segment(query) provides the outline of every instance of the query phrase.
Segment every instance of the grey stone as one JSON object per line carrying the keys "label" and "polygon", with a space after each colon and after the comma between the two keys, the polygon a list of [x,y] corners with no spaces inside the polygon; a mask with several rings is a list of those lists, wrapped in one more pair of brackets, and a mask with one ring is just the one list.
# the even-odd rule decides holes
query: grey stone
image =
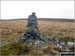
{"label": "grey stone", "polygon": [[37,18],[35,14],[36,13],[32,13],[32,15],[29,15],[27,25],[27,29],[25,33],[24,32],[24,36],[19,38],[21,42],[22,41],[29,43],[35,44],[35,41],[40,40],[40,41],[44,41],[41,37],[41,36],[40,32],[38,28]]}
{"label": "grey stone", "polygon": [[48,36],[44,36],[44,39],[47,41],[52,41],[52,38],[47,35]]}
{"label": "grey stone", "polygon": [[74,44],[74,42],[67,42],[68,47],[69,46],[73,46]]}
{"label": "grey stone", "polygon": [[53,41],[57,43],[59,42],[59,40],[56,36],[54,39],[53,37]]}

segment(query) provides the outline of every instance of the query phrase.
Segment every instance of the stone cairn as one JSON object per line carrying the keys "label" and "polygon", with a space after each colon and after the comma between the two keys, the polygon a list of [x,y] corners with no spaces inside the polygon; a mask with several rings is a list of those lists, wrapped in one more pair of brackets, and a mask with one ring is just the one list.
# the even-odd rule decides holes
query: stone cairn
{"label": "stone cairn", "polygon": [[44,41],[46,40],[42,39],[42,36],[39,31],[38,27],[37,18],[35,14],[36,13],[32,13],[32,15],[29,15],[28,19],[26,32],[25,32],[23,37],[19,37],[21,38],[18,40],[23,41],[29,43],[33,44],[32,43],[34,44],[36,41]]}

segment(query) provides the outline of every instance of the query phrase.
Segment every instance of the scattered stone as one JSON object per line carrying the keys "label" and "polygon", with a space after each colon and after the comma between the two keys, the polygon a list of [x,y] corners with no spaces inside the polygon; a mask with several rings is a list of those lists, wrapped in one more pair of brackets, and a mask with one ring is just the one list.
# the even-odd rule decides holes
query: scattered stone
{"label": "scattered stone", "polygon": [[53,37],[53,41],[57,43],[59,42],[59,40],[56,36],[54,39]]}
{"label": "scattered stone", "polygon": [[65,42],[59,42],[59,45],[64,46],[65,46]]}
{"label": "scattered stone", "polygon": [[8,43],[7,41],[3,42],[0,42],[0,46],[2,46]]}
{"label": "scattered stone", "polygon": [[47,41],[52,41],[52,38],[51,37],[47,35],[48,36],[44,36],[44,39]]}
{"label": "scattered stone", "polygon": [[67,42],[68,47],[69,46],[73,46],[74,44],[74,42]]}

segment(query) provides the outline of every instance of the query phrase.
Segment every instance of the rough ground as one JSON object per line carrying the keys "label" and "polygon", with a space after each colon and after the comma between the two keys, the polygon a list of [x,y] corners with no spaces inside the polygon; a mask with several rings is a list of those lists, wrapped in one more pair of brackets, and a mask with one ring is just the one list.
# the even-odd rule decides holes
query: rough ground
{"label": "rough ground", "polygon": [[[2,20],[0,21],[1,25],[0,23],[1,30],[0,28],[1,33],[0,38],[1,42],[10,42],[8,44],[4,45],[1,47],[0,46],[1,50],[1,54],[4,55],[10,55],[8,56],[16,54],[17,55],[35,55],[33,56],[38,55],[42,55],[47,54],[45,55],[50,54],[57,55],[58,56],[59,51],[62,50],[66,50],[63,48],[58,48],[58,47],[54,45],[50,45],[49,43],[49,45],[46,43],[44,43],[45,47],[43,46],[42,48],[37,46],[35,47],[37,48],[33,48],[33,46],[25,43],[21,43],[17,41],[17,38],[22,35],[23,35],[26,30],[27,20]],[[74,29],[75,31],[74,21],[70,20],[38,20],[38,23],[39,29],[42,35],[46,35],[52,37],[50,38],[56,37],[60,39],[62,41],[70,41],[68,42],[72,41],[73,43],[74,39]],[[74,48],[72,45],[71,47],[67,47],[70,48],[71,50],[75,50],[72,48]],[[52,42],[51,44],[53,44]]]}
{"label": "rough ground", "polygon": [[[52,37],[57,37],[62,39],[63,41],[66,37],[66,41],[65,39],[66,42],[68,38],[69,41],[74,41],[73,40],[74,36],[74,32],[75,28],[74,23],[72,20],[38,20],[39,29],[42,35],[48,35]],[[1,22],[0,27],[1,25],[1,29],[0,30],[1,30],[1,34],[0,38],[2,38],[0,40],[3,41],[7,41],[11,42],[16,41],[16,38],[21,35],[23,35],[26,29],[27,21],[28,20],[4,20],[0,21]],[[70,40],[70,39],[71,39],[72,40]]]}

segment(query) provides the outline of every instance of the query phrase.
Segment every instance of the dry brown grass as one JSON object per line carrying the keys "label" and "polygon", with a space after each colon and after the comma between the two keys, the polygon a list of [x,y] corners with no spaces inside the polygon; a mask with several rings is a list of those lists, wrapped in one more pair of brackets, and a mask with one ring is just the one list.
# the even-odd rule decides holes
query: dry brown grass
{"label": "dry brown grass", "polygon": [[[65,21],[67,22],[54,21],[42,20],[38,20],[38,23],[39,29],[42,35],[48,35],[52,37],[66,38],[64,37],[69,38],[74,38],[74,31],[75,29],[74,22],[69,22]],[[1,25],[1,30],[0,28],[1,32],[1,38],[0,36],[1,40],[2,41],[10,41],[11,42],[16,41],[17,37],[21,35],[23,35],[26,30],[27,20],[8,20],[10,21],[6,20],[7,21],[0,21],[1,23],[0,27]]]}
{"label": "dry brown grass", "polygon": [[[26,30],[27,20],[9,20],[11,21],[5,20],[7,21],[0,21],[1,25],[0,23],[1,29],[0,28],[1,32],[0,38],[2,38],[0,40],[2,41],[6,41],[13,42],[13,44],[10,44],[6,45],[6,48],[5,46],[1,48],[3,48],[2,54],[6,54],[4,53],[11,54],[22,54],[22,55],[26,53],[27,54],[34,55],[32,54],[36,55],[40,55],[47,54],[45,55],[49,54],[58,55],[60,50],[64,50],[65,49],[61,49],[53,45],[54,46],[50,45],[44,48],[39,49],[37,46],[37,50],[31,46],[30,46],[27,44],[28,45],[24,44],[22,46],[22,42],[20,46],[20,43],[16,43],[16,39],[20,36],[23,35]],[[74,31],[75,29],[74,22],[70,22],[66,21],[67,22],[62,21],[64,22],[58,21],[54,21],[42,20],[38,20],[38,23],[39,29],[42,35],[48,35],[52,37],[57,37],[64,40],[74,39]],[[73,50],[74,47],[68,47],[72,50]],[[23,50],[19,50],[21,49],[20,48],[23,48]],[[16,47],[19,48],[20,49],[15,49],[17,48]],[[26,51],[29,50],[28,52]]]}

